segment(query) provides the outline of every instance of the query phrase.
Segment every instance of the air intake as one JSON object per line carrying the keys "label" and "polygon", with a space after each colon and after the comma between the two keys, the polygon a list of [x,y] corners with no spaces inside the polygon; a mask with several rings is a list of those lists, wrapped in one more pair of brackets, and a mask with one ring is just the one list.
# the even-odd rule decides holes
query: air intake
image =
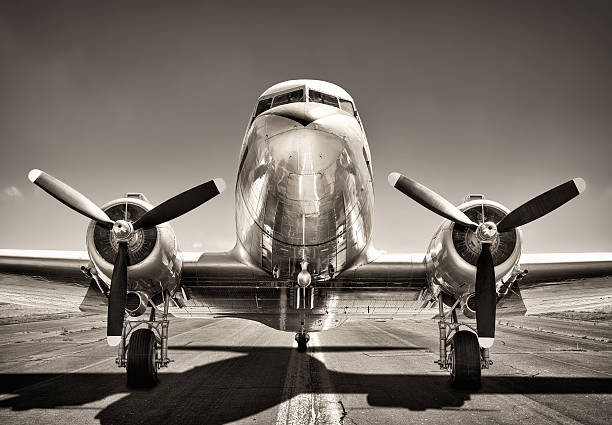
{"label": "air intake", "polygon": [[[128,251],[129,265],[134,265],[140,263],[150,255],[154,248],[157,241],[157,229],[155,227],[148,229],[138,229],[128,243]],[[114,264],[118,250],[118,242],[113,232],[103,224],[96,223],[93,234],[94,244],[97,251],[108,263]],[[106,214],[113,220],[123,220],[134,222],[146,213],[146,209],[139,205],[128,203],[121,203],[105,209]]]}
{"label": "air intake", "polygon": [[[455,249],[463,259],[468,263],[475,266],[481,251],[481,244],[474,230],[460,224],[454,224],[452,231],[452,238]],[[517,243],[516,230],[506,232],[497,234],[491,246],[491,250],[494,266],[501,264],[511,256]],[[474,205],[463,211],[472,221],[478,224],[489,221],[497,224],[507,213],[501,209],[491,205],[483,204],[485,205]]]}

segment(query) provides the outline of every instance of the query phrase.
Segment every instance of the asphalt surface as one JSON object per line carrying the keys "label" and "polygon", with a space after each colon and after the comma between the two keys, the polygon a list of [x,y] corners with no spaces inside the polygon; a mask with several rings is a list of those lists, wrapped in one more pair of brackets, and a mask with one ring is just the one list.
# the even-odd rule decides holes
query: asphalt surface
{"label": "asphalt surface", "polygon": [[601,341],[602,335],[612,335],[612,326],[585,322],[543,318],[505,319],[498,326],[496,343],[491,354],[494,365],[483,373],[483,386],[477,391],[455,391],[449,385],[448,374],[435,364],[437,349],[437,325],[432,320],[349,323],[340,328],[312,336],[307,354],[296,352],[292,334],[276,331],[257,323],[234,319],[212,320],[172,320],[171,325],[170,354],[174,362],[160,373],[160,383],[152,390],[136,390],[126,387],[124,370],[115,367],[115,349],[105,345],[105,316],[78,315],[73,317],[0,326],[0,424],[68,423],[217,424],[231,423],[296,424],[336,423],[341,424],[470,423],[573,423],[608,424],[612,415],[612,343]]}

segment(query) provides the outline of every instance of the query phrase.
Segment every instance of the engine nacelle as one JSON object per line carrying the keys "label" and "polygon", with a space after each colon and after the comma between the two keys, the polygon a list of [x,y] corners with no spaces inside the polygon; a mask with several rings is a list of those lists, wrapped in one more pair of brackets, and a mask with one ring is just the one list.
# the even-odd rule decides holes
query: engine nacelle
{"label": "engine nacelle", "polygon": [[[477,237],[475,231],[464,226],[445,220],[438,229],[429,245],[426,257],[426,264],[427,280],[433,294],[437,295],[441,291],[455,299],[461,299],[461,308],[468,317],[473,315],[475,306],[470,296],[474,292],[476,272],[476,265],[481,249],[480,242]],[[491,246],[496,282],[507,281],[513,274],[518,273],[518,263],[521,253],[521,232],[519,228],[512,231],[497,234]],[[497,202],[481,199],[467,201],[457,207],[476,223],[482,223],[484,214],[484,222],[489,221],[497,223],[510,212],[507,208]]]}
{"label": "engine nacelle", "polygon": [[[168,223],[162,223],[154,228],[137,230],[128,242],[128,292],[139,292],[151,298],[165,289],[173,292],[179,283],[182,266],[182,260],[178,252],[178,246],[174,232]],[[103,225],[92,221],[87,230],[86,241],[88,253],[100,279],[110,286],[111,278],[118,249],[118,242],[113,232]],[[133,222],[154,207],[144,199],[132,197],[115,199],[101,207],[111,219],[116,220],[121,219]]]}

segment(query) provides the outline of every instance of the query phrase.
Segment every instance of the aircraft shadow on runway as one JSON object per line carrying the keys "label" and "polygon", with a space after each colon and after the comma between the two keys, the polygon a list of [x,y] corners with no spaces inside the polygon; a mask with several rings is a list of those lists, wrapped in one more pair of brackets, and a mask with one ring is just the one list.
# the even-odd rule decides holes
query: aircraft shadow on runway
{"label": "aircraft shadow on runway", "polygon": [[[111,402],[95,416],[102,424],[117,423],[181,423],[200,422],[210,424],[221,424],[241,419],[274,407],[284,401],[283,390],[288,367],[293,349],[285,347],[186,346],[171,348],[171,352],[190,351],[227,351],[237,353],[235,357],[202,365],[184,372],[161,372],[158,386],[147,391],[126,388],[124,373],[18,374],[0,374],[0,386],[2,394],[15,394],[0,402],[0,408],[9,408],[15,411],[81,406],[110,397]],[[483,376],[483,385],[478,391],[463,391],[451,389],[447,374],[434,375],[410,374],[406,371],[390,374],[347,373],[330,370],[310,353],[296,353],[296,361],[308,363],[310,374],[307,385],[293,389],[293,397],[301,391],[310,393],[367,394],[367,401],[371,406],[400,407],[413,410],[437,409],[459,407],[474,393],[493,394],[612,394],[612,378],[519,377],[515,376]],[[319,351],[373,351],[411,350],[406,347],[369,347],[315,347]],[[326,387],[320,377],[326,374],[330,378]],[[95,404],[81,408],[97,409]]]}

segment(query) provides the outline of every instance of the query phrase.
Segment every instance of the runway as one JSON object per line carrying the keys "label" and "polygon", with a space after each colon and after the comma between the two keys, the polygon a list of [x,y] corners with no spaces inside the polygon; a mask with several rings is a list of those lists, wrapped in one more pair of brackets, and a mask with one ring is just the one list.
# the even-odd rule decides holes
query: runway
{"label": "runway", "polygon": [[66,318],[0,326],[0,422],[4,424],[69,423],[215,424],[236,423],[288,424],[521,423],[607,424],[612,416],[612,344],[601,339],[612,334],[611,324],[543,318],[502,319],[491,355],[494,365],[484,373],[482,389],[473,392],[452,390],[449,385],[448,374],[435,364],[437,348],[437,325],[432,320],[349,323],[340,328],[312,336],[308,352],[302,355],[294,349],[293,335],[273,330],[257,323],[235,319],[209,320],[171,320],[170,354],[174,362],[160,373],[160,383],[152,390],[134,390],[126,388],[124,370],[115,367],[115,350],[105,345],[105,317],[98,315],[77,315]]}

